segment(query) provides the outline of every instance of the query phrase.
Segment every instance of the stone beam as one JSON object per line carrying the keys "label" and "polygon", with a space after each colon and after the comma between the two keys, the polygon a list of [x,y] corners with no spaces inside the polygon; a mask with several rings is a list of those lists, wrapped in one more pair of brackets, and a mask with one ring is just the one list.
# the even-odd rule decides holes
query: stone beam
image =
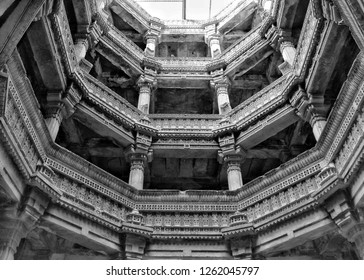
{"label": "stone beam", "polygon": [[[277,20],[277,27],[280,28],[289,30],[292,29],[294,21],[298,12],[302,12],[297,10],[300,1],[298,0],[283,0],[281,5]],[[305,1],[308,2],[310,1]]]}
{"label": "stone beam", "polygon": [[129,5],[126,2],[117,0],[118,1],[114,1],[110,6],[110,9],[124,21],[141,34],[143,34],[147,31],[149,27],[149,23],[144,19],[136,12],[134,10],[132,7],[126,7]]}
{"label": "stone beam", "polygon": [[25,0],[20,2],[1,27],[0,30],[0,68],[2,67],[15,48],[37,14],[39,10],[45,1],[45,0]]}
{"label": "stone beam", "polygon": [[102,225],[70,212],[57,205],[52,205],[46,212],[41,221],[40,226],[44,229],[65,239],[81,245],[87,248],[100,252],[104,252],[111,255],[119,253],[121,250],[119,237],[119,233],[112,230]]}
{"label": "stone beam", "polygon": [[184,75],[180,74],[174,74],[170,73],[166,74],[160,73],[162,74],[157,74],[157,80],[158,88],[169,88],[176,89],[174,88],[189,89],[206,89],[210,84],[210,79],[211,79],[210,75],[204,74],[188,74]]}
{"label": "stone beam", "polygon": [[316,58],[313,62],[313,71],[309,73],[306,84],[307,84],[306,89],[310,94],[315,95],[319,94],[322,95],[324,94],[332,75],[338,60],[345,44],[346,39],[349,33],[349,29],[345,26],[341,25],[338,25],[334,22],[328,21],[321,36],[321,41],[318,47]]}
{"label": "stone beam", "polygon": [[309,240],[317,239],[324,234],[336,229],[336,225],[332,221],[329,215],[326,211],[319,209],[303,214],[295,219],[283,223],[273,229],[266,232],[258,233],[255,244],[254,254],[268,256],[270,253],[288,250],[303,244]]}
{"label": "stone beam", "polygon": [[122,146],[127,146],[134,143],[134,138],[131,131],[126,130],[123,126],[116,123],[110,120],[108,121],[105,117],[88,106],[85,103],[81,102],[77,107],[75,114],[74,113],[74,118],[87,127],[91,129],[101,136],[105,137],[109,137],[113,139]]}
{"label": "stone beam", "polygon": [[26,187],[21,175],[19,173],[18,169],[11,158],[6,151],[6,147],[4,147],[2,142],[0,142],[0,186],[4,189],[8,196],[10,196],[12,200],[16,201],[20,201]]}
{"label": "stone beam", "polygon": [[229,77],[233,76],[235,80],[235,78],[242,76],[249,71],[255,67],[266,59],[274,52],[269,45],[265,45],[264,47],[260,48],[257,49],[255,53],[254,51],[249,57],[242,60],[238,59],[231,64],[229,64],[225,72]]}
{"label": "stone beam", "polygon": [[87,33],[88,31],[89,24],[91,23],[91,16],[90,1],[84,0],[72,0],[72,3],[74,8],[77,24],[77,33]]}
{"label": "stone beam", "polygon": [[353,0],[333,0],[334,4],[337,6],[344,21],[348,25],[352,32],[354,38],[360,49],[364,49],[364,21],[363,17],[364,13],[364,6],[361,1]]}
{"label": "stone beam", "polygon": [[224,19],[218,23],[217,27],[217,31],[221,33],[221,34],[225,34],[229,32],[235,28],[237,26],[242,24],[247,21],[251,19],[252,16],[256,10],[257,5],[256,1],[249,1],[248,5],[247,6],[244,2],[232,12]]}
{"label": "stone beam", "polygon": [[236,144],[241,146],[244,150],[248,150],[281,131],[297,121],[299,119],[295,113],[295,109],[293,107],[288,105],[278,110],[273,114],[268,116],[263,120],[259,122],[255,125],[251,127],[247,130],[240,133],[237,139],[237,143]]}
{"label": "stone beam", "polygon": [[113,65],[124,72],[124,73],[130,77],[137,76],[143,74],[143,70],[140,66],[140,63],[121,49],[112,46],[107,38],[101,37],[100,42],[96,47],[96,51],[106,59]]}

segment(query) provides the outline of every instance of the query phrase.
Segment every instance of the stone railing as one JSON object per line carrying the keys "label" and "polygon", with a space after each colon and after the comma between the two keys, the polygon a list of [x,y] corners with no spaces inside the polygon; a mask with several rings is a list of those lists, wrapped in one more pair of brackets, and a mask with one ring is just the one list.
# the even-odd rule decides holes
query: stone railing
{"label": "stone railing", "polygon": [[118,5],[122,7],[127,11],[134,16],[135,20],[136,19],[144,26],[145,26],[147,30],[149,27],[149,23],[151,19],[152,18],[150,14],[146,11],[139,5],[136,2],[128,0],[114,0]]}
{"label": "stone railing", "polygon": [[221,116],[217,115],[188,115],[158,114],[153,115],[148,115],[151,121],[153,126],[160,131],[173,131],[177,130],[192,131],[196,130],[199,131],[210,131],[214,129],[221,118]]}
{"label": "stone railing", "polygon": [[261,115],[266,113],[279,106],[285,101],[285,92],[287,85],[287,76],[283,76],[259,92],[243,102],[232,110],[228,115],[230,122],[235,124],[239,130],[245,126],[258,119]]}
{"label": "stone railing", "polygon": [[132,55],[137,58],[139,62],[141,62],[145,56],[143,50],[140,49],[133,41],[128,38],[112,24],[108,23],[110,27],[110,29],[108,33],[107,32],[107,37],[110,39],[120,47],[124,50],[128,52]]}
{"label": "stone railing", "polygon": [[217,15],[215,17],[216,22],[218,22],[217,30],[218,28],[218,30],[227,23],[234,17],[240,13],[245,9],[251,4],[255,3],[255,1],[251,0],[241,0],[239,1],[234,1],[232,2],[224,9]]}
{"label": "stone railing", "polygon": [[131,127],[145,115],[142,112],[136,108],[126,100],[114,92],[109,88],[87,73],[82,72],[83,80],[86,84],[87,90],[87,98],[96,106],[100,106],[104,108],[106,112],[107,112],[123,123],[127,122]]}
{"label": "stone railing", "polygon": [[221,58],[228,64],[241,55],[254,45],[260,41],[261,39],[260,33],[259,33],[261,25],[258,25],[257,27],[249,32],[239,41],[238,41],[231,46],[227,49],[221,54]]}
{"label": "stone railing", "polygon": [[178,57],[170,57],[166,58],[158,57],[154,59],[160,66],[161,64],[161,69],[162,71],[171,72],[207,72],[207,70],[206,66],[211,60],[211,58],[200,58]]}

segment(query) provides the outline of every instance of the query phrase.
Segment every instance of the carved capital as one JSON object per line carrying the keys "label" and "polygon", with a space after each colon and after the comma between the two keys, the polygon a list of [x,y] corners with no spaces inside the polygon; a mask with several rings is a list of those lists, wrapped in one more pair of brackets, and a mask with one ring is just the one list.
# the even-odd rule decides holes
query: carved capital
{"label": "carved capital", "polygon": [[252,242],[250,237],[245,237],[247,238],[235,238],[230,240],[230,246],[232,254],[235,260],[236,259],[252,259]]}
{"label": "carved capital", "polygon": [[155,89],[157,85],[156,72],[153,70],[149,69],[145,69],[145,74],[141,75],[138,79],[136,83],[136,84],[140,90],[144,88],[149,88],[147,89],[151,90]]}
{"label": "carved capital", "polygon": [[64,115],[61,113],[64,113],[63,108],[64,110],[64,104],[62,98],[63,92],[61,91],[56,91],[52,92],[48,92],[47,95],[46,115],[45,117],[48,118],[56,118],[59,123],[61,122]]}
{"label": "carved capital", "polygon": [[341,234],[350,242],[355,243],[358,252],[361,258],[364,258],[364,212],[362,208],[354,209],[351,208],[351,204],[346,193],[343,191],[339,191],[325,202],[325,207],[329,213],[331,217],[338,227]]}

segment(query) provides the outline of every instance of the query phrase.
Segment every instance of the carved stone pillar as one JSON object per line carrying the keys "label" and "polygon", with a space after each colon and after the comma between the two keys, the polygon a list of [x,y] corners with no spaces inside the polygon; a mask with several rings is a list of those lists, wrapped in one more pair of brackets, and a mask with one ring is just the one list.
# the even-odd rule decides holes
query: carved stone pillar
{"label": "carved stone pillar", "polygon": [[129,184],[139,190],[143,190],[144,178],[144,166],[146,159],[146,155],[140,154],[134,154],[130,156],[131,167],[129,177]]}
{"label": "carved stone pillar", "polygon": [[231,107],[228,92],[229,87],[230,83],[227,77],[219,77],[218,78],[211,82],[212,87],[214,87],[216,92],[218,105],[219,113],[220,114],[227,114],[230,110],[231,112]]}
{"label": "carved stone pillar", "polygon": [[146,47],[145,52],[146,56],[148,56],[155,57],[156,53],[156,48],[159,41],[161,30],[162,27],[161,26],[159,22],[154,18],[152,18],[152,21],[149,29],[145,35],[145,39]]}
{"label": "carved stone pillar", "polygon": [[22,238],[26,237],[27,235],[44,212],[49,202],[48,198],[42,193],[34,188],[30,188],[24,198],[24,202],[21,206],[17,203],[11,203],[3,207],[0,212],[0,259],[4,260],[7,259],[13,259]]}
{"label": "carved stone pillar", "polygon": [[149,114],[150,103],[151,97],[152,89],[156,87],[156,84],[155,71],[149,69],[145,69],[146,74],[141,76],[138,80],[137,83],[139,90],[138,109],[145,113],[145,114]]}
{"label": "carved stone pillar", "polygon": [[155,57],[156,51],[156,47],[158,43],[158,37],[156,36],[151,35],[147,35],[145,39],[146,39],[146,45],[145,52],[146,56],[148,56]]}
{"label": "carved stone pillar", "polygon": [[47,100],[45,120],[46,123],[50,134],[53,141],[54,140],[55,140],[59,130],[60,125],[63,119],[64,104],[62,101],[62,93],[63,92],[60,91],[56,92],[49,92],[47,95]]}
{"label": "carved stone pillar", "polygon": [[220,36],[216,31],[216,26],[217,25],[213,24],[206,27],[205,28],[205,43],[209,46],[211,53],[211,57],[214,58],[219,55],[221,54],[220,37]]}
{"label": "carved stone pillar", "polygon": [[139,88],[139,94],[138,105],[138,109],[147,114],[149,113],[150,102],[151,96],[151,86],[150,84],[145,82],[146,83],[140,83],[138,84]]}
{"label": "carved stone pillar", "polygon": [[316,111],[313,105],[310,105],[308,109],[309,111],[309,122],[313,130],[313,133],[315,137],[316,141],[318,141],[324,129],[327,122],[325,117],[324,117]]}
{"label": "carved stone pillar", "polygon": [[240,166],[242,162],[244,152],[241,150],[240,146],[236,147],[235,144],[235,139],[233,134],[228,134],[218,139],[221,150],[218,154],[218,159],[221,164],[226,163],[227,169],[227,175],[229,190],[233,191],[242,187],[243,185],[242,175]]}
{"label": "carved stone pillar", "polygon": [[241,170],[240,166],[241,162],[241,157],[237,156],[227,156],[224,161],[227,161],[227,173],[229,190],[236,190],[242,187],[243,185]]}
{"label": "carved stone pillar", "polygon": [[211,51],[211,55],[213,59],[214,58],[221,54],[220,40],[220,36],[216,35],[213,35],[208,38],[208,43]]}
{"label": "carved stone pillar", "polygon": [[280,44],[280,51],[283,57],[284,61],[288,63],[291,66],[293,66],[294,59],[296,54],[296,50],[292,42],[288,41],[285,41]]}

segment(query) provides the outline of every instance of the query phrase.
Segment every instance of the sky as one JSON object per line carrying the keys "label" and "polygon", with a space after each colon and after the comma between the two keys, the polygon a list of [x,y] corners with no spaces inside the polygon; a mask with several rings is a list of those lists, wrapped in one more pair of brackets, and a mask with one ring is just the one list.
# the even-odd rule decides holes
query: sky
{"label": "sky", "polygon": [[[159,1],[157,0],[134,0],[152,16],[157,17],[163,20],[171,20],[182,19],[182,2],[173,2],[170,0]],[[188,0],[186,2],[186,20],[207,20],[209,17],[209,5],[211,1],[211,15],[212,17],[218,13],[230,3],[235,0]],[[181,1],[179,0],[173,0],[176,1]]]}

